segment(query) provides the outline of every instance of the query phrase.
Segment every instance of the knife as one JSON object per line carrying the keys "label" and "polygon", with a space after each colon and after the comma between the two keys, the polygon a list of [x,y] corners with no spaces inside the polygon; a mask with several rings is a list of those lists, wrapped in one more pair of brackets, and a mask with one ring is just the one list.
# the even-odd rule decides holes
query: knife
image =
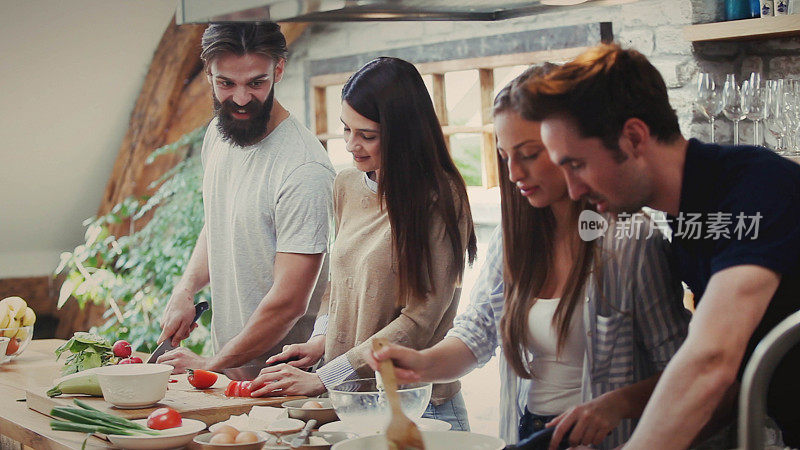
{"label": "knife", "polygon": [[[151,355],[146,362],[149,363],[155,363],[159,357],[168,351],[172,350],[177,347],[172,345],[172,337],[169,337],[162,342]],[[195,315],[192,323],[196,322],[202,314],[204,312],[209,309],[209,305],[207,301],[203,301],[195,304]]]}
{"label": "knife", "polygon": [[[268,365],[246,365],[222,370],[222,373],[232,380],[244,380],[251,381],[259,375],[261,369],[283,363],[287,363],[291,361],[296,361],[301,358],[298,356],[293,356],[288,359],[274,362]],[[308,369],[300,369],[303,370],[308,371]]]}

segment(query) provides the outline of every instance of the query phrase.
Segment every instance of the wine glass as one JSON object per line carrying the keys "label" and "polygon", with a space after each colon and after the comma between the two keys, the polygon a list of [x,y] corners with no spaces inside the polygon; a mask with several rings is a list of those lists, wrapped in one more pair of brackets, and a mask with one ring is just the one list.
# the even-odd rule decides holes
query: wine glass
{"label": "wine glass", "polygon": [[800,156],[800,148],[798,140],[798,135],[800,132],[800,81],[793,79],[787,79],[785,82],[784,99],[786,112],[787,138],[787,144],[788,154],[792,156]]}
{"label": "wine glass", "polygon": [[700,73],[697,82],[695,104],[697,108],[709,121],[711,128],[710,139],[712,143],[715,141],[714,123],[716,118],[720,113],[722,108],[715,83],[710,73]]}
{"label": "wine glass", "polygon": [[760,81],[755,81],[752,78],[743,82],[741,92],[743,109],[747,110],[747,119],[751,120],[754,124],[753,133],[753,145],[761,145],[763,138],[760,133],[760,122],[766,119],[768,110],[766,107],[766,96],[763,89],[760,84]]}
{"label": "wine glass", "polygon": [[767,80],[767,98],[768,118],[766,122],[770,132],[776,140],[776,153],[783,155],[787,152],[784,143],[784,137],[787,131],[785,100],[784,95],[784,80]]}
{"label": "wine glass", "polygon": [[733,133],[734,137],[733,144],[738,146],[739,142],[738,123],[746,117],[749,112],[743,107],[741,90],[736,80],[735,74],[727,74],[722,93],[722,109],[723,113],[729,120],[733,121],[734,127]]}

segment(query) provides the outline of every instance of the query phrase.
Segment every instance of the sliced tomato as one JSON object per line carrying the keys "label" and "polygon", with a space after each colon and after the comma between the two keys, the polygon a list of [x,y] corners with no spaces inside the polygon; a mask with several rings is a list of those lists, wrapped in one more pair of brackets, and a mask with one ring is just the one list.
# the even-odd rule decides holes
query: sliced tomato
{"label": "sliced tomato", "polygon": [[240,384],[238,395],[240,397],[251,397],[252,390],[251,389],[251,382],[249,381],[241,381]]}
{"label": "sliced tomato", "polygon": [[217,381],[218,375],[215,373],[209,371],[198,369],[186,369],[189,374],[187,378],[189,383],[196,388],[201,389],[206,389],[210,387]]}
{"label": "sliced tomato", "polygon": [[161,430],[178,427],[182,425],[182,419],[179,413],[173,409],[164,407],[166,408],[159,408],[153,411],[148,417],[147,426],[152,429]]}
{"label": "sliced tomato", "polygon": [[233,397],[238,395],[236,393],[238,390],[239,382],[237,381],[231,381],[226,388],[224,395],[229,397]]}
{"label": "sliced tomato", "polygon": [[252,390],[250,381],[231,381],[226,388],[224,395],[230,397],[251,397]]}

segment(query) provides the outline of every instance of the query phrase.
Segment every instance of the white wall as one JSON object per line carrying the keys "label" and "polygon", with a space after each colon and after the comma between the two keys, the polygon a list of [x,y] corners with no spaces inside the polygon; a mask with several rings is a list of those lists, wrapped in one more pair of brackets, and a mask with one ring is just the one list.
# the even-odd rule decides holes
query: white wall
{"label": "white wall", "polygon": [[120,144],[126,132],[129,118],[155,49],[174,12],[176,2],[167,0],[72,0],[65,2],[46,0],[4,0],[0,17],[0,194],[0,278],[49,274],[56,267],[60,252],[72,249],[83,240],[82,221],[96,212]]}

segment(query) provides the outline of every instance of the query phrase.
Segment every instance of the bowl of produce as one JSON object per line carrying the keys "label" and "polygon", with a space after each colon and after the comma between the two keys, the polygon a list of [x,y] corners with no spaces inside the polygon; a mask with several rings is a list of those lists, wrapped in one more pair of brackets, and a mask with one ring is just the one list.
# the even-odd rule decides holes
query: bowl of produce
{"label": "bowl of produce", "polygon": [[199,435],[194,438],[194,442],[200,445],[201,448],[209,450],[228,450],[232,449],[241,450],[257,450],[262,448],[270,436],[263,432],[245,431],[241,431],[229,425],[225,425],[215,428],[215,431]]}
{"label": "bowl of produce", "polygon": [[158,402],[165,397],[170,374],[174,367],[164,364],[119,364],[117,365],[100,367],[93,371],[97,378],[105,400],[118,408],[127,409],[147,407]]}
{"label": "bowl of produce", "polygon": [[[450,450],[454,449],[465,450],[501,450],[505,448],[505,442],[499,438],[481,434],[461,431],[421,431],[422,436],[426,450]],[[334,444],[331,450],[388,450],[388,443],[385,435],[374,435],[352,439]]]}
{"label": "bowl of produce", "polygon": [[[379,390],[375,378],[343,382],[333,387],[329,392],[331,402],[338,416],[343,422],[351,424],[366,432],[379,432],[384,429],[389,420],[391,408],[383,390]],[[403,412],[412,419],[421,417],[430,402],[432,385],[428,383],[416,383],[397,386]]]}
{"label": "bowl of produce", "polygon": [[0,363],[7,361],[23,353],[33,337],[33,327],[36,320],[36,316],[34,312],[22,298],[14,296],[5,298],[0,301],[0,337],[4,337],[8,338],[8,344],[0,356]]}
{"label": "bowl of produce", "polygon": [[335,421],[339,420],[335,410],[329,398],[310,398],[308,399],[295,400],[284,402],[281,406],[287,410],[289,417],[307,421],[312,419],[317,420],[317,425],[320,426]]}

